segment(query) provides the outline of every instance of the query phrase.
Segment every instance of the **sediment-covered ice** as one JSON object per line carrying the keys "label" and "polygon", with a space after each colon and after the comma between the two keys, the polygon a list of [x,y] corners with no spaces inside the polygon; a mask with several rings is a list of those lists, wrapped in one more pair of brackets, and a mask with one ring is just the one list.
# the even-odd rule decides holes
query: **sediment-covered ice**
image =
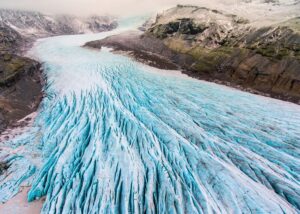
{"label": "sediment-covered ice", "polygon": [[0,150],[0,154],[10,164],[9,171],[0,176],[0,200],[5,201],[16,193],[20,184],[26,182],[33,185],[28,195],[29,201],[46,196],[42,213],[297,213],[300,209],[300,108],[296,105],[242,92],[219,85],[191,79],[181,75],[174,75],[136,63],[127,57],[116,55],[104,49],[100,52],[81,48],[83,43],[96,37],[103,37],[108,34],[88,35],[55,37],[42,40],[35,46],[34,52],[45,65],[48,83],[45,91],[47,95],[42,104],[39,115],[31,131],[5,144],[6,150]]}

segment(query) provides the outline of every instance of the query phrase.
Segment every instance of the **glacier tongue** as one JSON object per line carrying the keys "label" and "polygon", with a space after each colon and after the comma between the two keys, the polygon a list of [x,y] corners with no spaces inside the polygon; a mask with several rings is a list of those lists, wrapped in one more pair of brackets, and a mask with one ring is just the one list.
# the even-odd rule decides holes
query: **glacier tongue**
{"label": "glacier tongue", "polygon": [[[296,105],[258,96],[210,83],[191,79],[181,75],[174,75],[139,64],[126,57],[113,54],[106,50],[100,52],[84,49],[79,46],[95,37],[103,37],[111,33],[94,35],[66,36],[43,39],[34,47],[34,52],[45,64],[48,82],[46,89],[47,96],[42,103],[41,111],[31,131],[6,144],[7,150],[0,150],[1,157],[9,153],[6,158],[13,163],[9,169],[10,176],[0,175],[0,200],[5,201],[18,191],[18,186],[25,183],[33,184],[28,196],[29,202],[46,195],[43,213],[249,213],[298,213],[300,208],[300,152],[299,148],[300,136],[300,108]],[[18,154],[11,151],[23,147]],[[43,155],[33,155],[39,152]]]}

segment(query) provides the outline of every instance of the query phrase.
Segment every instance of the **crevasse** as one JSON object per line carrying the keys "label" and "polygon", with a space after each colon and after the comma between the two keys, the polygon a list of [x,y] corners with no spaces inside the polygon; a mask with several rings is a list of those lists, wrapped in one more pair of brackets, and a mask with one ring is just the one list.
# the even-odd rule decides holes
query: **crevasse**
{"label": "crevasse", "polygon": [[94,35],[66,36],[47,38],[38,42],[32,51],[43,63],[47,77],[46,95],[34,125],[28,132],[9,142],[4,142],[5,149],[0,150],[0,155],[11,165],[8,170],[9,176],[0,175],[0,200],[5,201],[17,193],[20,185],[26,183],[33,185],[27,197],[29,201],[46,195],[42,213],[251,213],[297,213],[300,209],[300,145],[300,108],[296,105],[243,92],[211,83],[192,79],[173,71],[163,71],[139,64],[124,56],[114,54],[105,49],[101,51],[90,50],[79,47],[87,41],[104,37],[122,31],[119,29],[113,32]]}

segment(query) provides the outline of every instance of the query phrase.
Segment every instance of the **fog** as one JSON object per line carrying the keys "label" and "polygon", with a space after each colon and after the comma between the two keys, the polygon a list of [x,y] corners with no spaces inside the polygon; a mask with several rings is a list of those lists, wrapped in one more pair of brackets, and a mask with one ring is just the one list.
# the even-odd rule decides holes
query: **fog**
{"label": "fog", "polygon": [[173,6],[177,4],[196,4],[202,1],[197,0],[0,0],[0,8],[8,8],[39,11],[46,13],[52,13],[50,14],[64,13],[80,15],[101,14],[107,15],[108,14],[120,16],[126,15],[140,15],[144,13],[150,13]]}

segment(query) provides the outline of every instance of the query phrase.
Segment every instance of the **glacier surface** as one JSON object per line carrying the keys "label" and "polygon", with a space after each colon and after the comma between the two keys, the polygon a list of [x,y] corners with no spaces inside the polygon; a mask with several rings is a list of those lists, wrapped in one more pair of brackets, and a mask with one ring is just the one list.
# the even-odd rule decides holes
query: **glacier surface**
{"label": "glacier surface", "polygon": [[101,38],[126,30],[121,28],[115,31],[91,35],[61,36],[39,40],[31,51],[44,65],[47,79],[46,94],[33,127],[22,135],[1,144],[0,159],[5,161],[10,167],[0,177],[0,201],[5,202],[19,191],[19,185],[32,185],[28,198],[29,202],[46,195],[42,213],[300,213],[300,109],[297,105],[251,94],[215,84],[189,78],[175,71],[165,71],[149,67],[133,61],[129,58],[111,53],[107,48],[100,51],[85,49],[81,47],[85,42]]}

